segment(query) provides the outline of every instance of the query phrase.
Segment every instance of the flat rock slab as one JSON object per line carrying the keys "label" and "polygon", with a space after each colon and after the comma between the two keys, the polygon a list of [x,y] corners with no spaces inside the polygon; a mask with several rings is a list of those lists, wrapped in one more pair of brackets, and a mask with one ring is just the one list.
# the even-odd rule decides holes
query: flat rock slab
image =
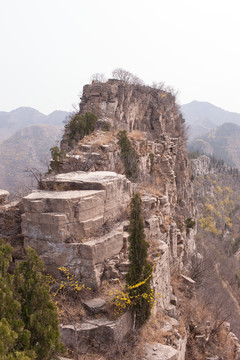
{"label": "flat rock slab", "polygon": [[0,190],[0,197],[3,196],[9,196],[10,194],[8,191],[4,190]]}
{"label": "flat rock slab", "polygon": [[130,312],[126,312],[116,321],[110,321],[103,318],[93,319],[80,324],[76,324],[62,325],[59,326],[62,341],[66,347],[67,346],[71,347],[74,349],[78,348],[80,353],[85,353],[91,349],[103,351],[108,351],[111,345],[116,342],[120,343],[124,339],[128,332],[132,330],[133,325],[133,321],[132,316]]}
{"label": "flat rock slab", "polygon": [[96,314],[107,311],[106,310],[106,304],[105,300],[104,300],[100,298],[96,298],[86,301],[84,301],[83,304],[86,310],[91,314]]}
{"label": "flat rock slab", "polygon": [[145,356],[141,359],[144,360],[178,360],[178,351],[172,347],[157,343],[153,344],[150,344],[148,343],[145,348]]}
{"label": "flat rock slab", "polygon": [[0,204],[3,204],[4,203],[6,199],[10,194],[8,191],[4,190],[0,190]]}
{"label": "flat rock slab", "polygon": [[66,191],[51,191],[39,190],[35,190],[30,194],[23,198],[26,199],[30,200],[47,199],[73,199],[80,198],[98,193],[99,193],[99,190],[86,190]]}
{"label": "flat rock slab", "polygon": [[41,183],[42,189],[51,190],[67,191],[72,190],[105,190],[105,202],[104,200],[105,208],[105,219],[109,219],[118,218],[125,210],[129,204],[132,193],[132,185],[125,175],[118,174],[114,172],[104,171],[87,172],[81,171],[75,171],[77,172],[72,172],[48,176]]}
{"label": "flat rock slab", "polygon": [[47,177],[43,180],[43,184],[45,184],[51,187],[51,184],[57,184],[61,183],[69,184],[72,190],[74,189],[83,190],[101,190],[106,188],[107,184],[112,183],[116,181],[125,181],[129,182],[124,175],[121,175],[114,172],[103,171],[89,172],[77,171],[75,172],[65,173]]}

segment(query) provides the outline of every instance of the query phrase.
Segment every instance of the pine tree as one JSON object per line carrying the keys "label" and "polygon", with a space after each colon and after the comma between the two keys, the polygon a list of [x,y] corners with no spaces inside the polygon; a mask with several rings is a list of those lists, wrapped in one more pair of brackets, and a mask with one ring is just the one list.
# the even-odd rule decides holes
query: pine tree
{"label": "pine tree", "polygon": [[30,332],[25,329],[25,325],[21,318],[21,304],[16,298],[14,284],[14,276],[8,272],[9,264],[11,260],[12,248],[9,244],[5,244],[1,238],[0,241],[0,359],[11,360],[17,359],[22,360],[28,360],[35,359],[35,353],[30,348]]}
{"label": "pine tree", "polygon": [[[148,252],[147,252],[149,245],[146,240],[146,237],[144,231],[144,223],[142,215],[142,203],[140,194],[136,193],[133,197],[130,204],[131,210],[129,232],[129,255],[130,267],[126,276],[127,284],[127,289],[129,289],[129,294],[133,301],[133,308],[136,318],[136,326],[139,327],[145,323],[149,317],[151,312],[151,303],[149,299],[151,293],[150,280],[150,276],[152,272],[152,267],[147,260]],[[137,287],[131,288],[134,286],[142,282],[144,283]]]}
{"label": "pine tree", "polygon": [[37,355],[37,359],[50,359],[56,351],[63,350],[63,346],[59,341],[58,316],[55,307],[50,298],[50,291],[47,279],[43,273],[44,269],[43,263],[34,250],[29,247],[26,250],[26,259],[19,264],[15,272],[15,285],[21,304],[21,315],[25,324],[25,328],[31,333],[30,341],[30,345]]}

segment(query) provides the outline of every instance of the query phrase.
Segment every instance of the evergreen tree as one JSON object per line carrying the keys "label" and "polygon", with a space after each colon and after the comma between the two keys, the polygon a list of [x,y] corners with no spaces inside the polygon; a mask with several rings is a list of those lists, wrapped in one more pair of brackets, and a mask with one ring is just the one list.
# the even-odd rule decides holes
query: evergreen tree
{"label": "evergreen tree", "polygon": [[14,276],[8,273],[9,265],[11,260],[12,248],[9,244],[5,244],[1,238],[0,240],[0,358],[6,360],[12,360],[16,359],[23,360],[28,360],[35,359],[35,353],[30,348],[30,332],[24,328],[25,325],[21,318],[21,303],[15,298]]}
{"label": "evergreen tree", "polygon": [[17,266],[13,274],[9,272],[9,265],[11,260],[12,248],[9,244],[5,244],[0,238],[0,359],[7,360],[46,360],[51,358],[58,350],[63,351],[63,346],[59,341],[58,316],[54,305],[51,301],[47,277],[43,273],[44,267],[42,262],[33,249],[29,248],[26,249],[26,259]]}
{"label": "evergreen tree", "polygon": [[[149,299],[151,293],[150,280],[150,276],[152,272],[152,267],[147,260],[149,243],[147,243],[144,231],[144,223],[142,215],[142,203],[140,194],[136,193],[133,197],[130,204],[131,210],[129,232],[129,255],[130,267],[126,277],[127,283],[127,287],[130,296],[133,300],[134,307],[133,308],[136,318],[136,326],[139,327],[145,323],[149,317],[151,312],[151,303]],[[135,287],[136,285],[142,283],[140,286]]]}
{"label": "evergreen tree", "polygon": [[21,315],[25,324],[25,328],[31,333],[30,341],[30,345],[37,355],[37,359],[50,359],[54,353],[60,350],[63,350],[63,346],[59,341],[58,316],[55,307],[50,298],[50,291],[47,279],[43,273],[44,269],[43,263],[34,250],[29,247],[26,250],[26,259],[19,264],[15,272],[15,286],[22,306],[21,309]]}

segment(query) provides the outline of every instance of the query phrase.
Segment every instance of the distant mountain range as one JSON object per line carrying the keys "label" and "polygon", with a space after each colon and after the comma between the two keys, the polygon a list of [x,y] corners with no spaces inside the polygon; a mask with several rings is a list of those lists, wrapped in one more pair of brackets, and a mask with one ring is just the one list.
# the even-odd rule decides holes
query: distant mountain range
{"label": "distant mountain range", "polygon": [[25,194],[35,187],[37,183],[31,173],[31,171],[35,172],[39,177],[39,171],[44,174],[47,170],[47,163],[51,157],[50,152],[50,148],[55,145],[57,141],[61,139],[63,129],[61,126],[41,124],[39,125],[32,125],[19,130],[8,139],[0,143],[0,189],[8,190],[12,195],[17,194]]}
{"label": "distant mountain range", "polygon": [[206,102],[194,101],[181,107],[182,114],[190,128],[190,133],[188,145],[188,149],[192,151],[198,150],[202,153],[213,155],[220,159],[222,159],[229,165],[240,168],[240,114],[227,111]]}
{"label": "distant mountain range", "polygon": [[209,155],[213,155],[218,158],[224,160],[228,164],[234,167],[238,167],[240,170],[240,126],[232,123],[224,123],[224,124],[214,129],[207,134],[193,140],[188,144],[188,149],[191,151],[195,151],[197,150],[201,152]]}
{"label": "distant mountain range", "polygon": [[207,102],[201,102],[196,100],[181,106],[181,111],[186,121],[190,128],[189,131],[189,139],[190,141],[197,137],[207,133],[218,126],[222,125],[224,123],[232,123],[240,125],[240,114],[238,113],[230,112],[211,104]]}
{"label": "distant mountain range", "polygon": [[42,124],[62,126],[63,128],[63,122],[67,116],[68,117],[70,113],[65,111],[55,111],[48,115],[45,115],[37,110],[29,107],[21,107],[9,112],[0,111],[0,142],[7,139],[12,135],[18,130],[31,125],[37,125]]}
{"label": "distant mountain range", "polygon": [[13,195],[18,193],[21,194],[26,193],[36,186],[36,181],[30,175],[29,171],[33,170],[37,172],[39,171],[43,173],[47,172],[47,164],[50,158],[50,148],[55,145],[61,138],[64,126],[63,121],[71,114],[64,111],[55,111],[48,115],[43,114],[37,110],[27,107],[22,107],[10,112],[6,112],[0,111],[0,189],[8,190]]}

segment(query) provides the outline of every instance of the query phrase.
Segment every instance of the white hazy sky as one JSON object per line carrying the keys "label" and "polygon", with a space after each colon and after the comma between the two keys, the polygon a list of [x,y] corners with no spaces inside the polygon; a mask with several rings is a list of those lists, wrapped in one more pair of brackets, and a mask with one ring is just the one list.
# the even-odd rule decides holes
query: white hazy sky
{"label": "white hazy sky", "polygon": [[179,102],[183,104],[193,100],[208,101],[227,110],[240,112],[240,96],[239,92],[240,82],[240,0],[96,0],[0,0],[0,110],[9,111],[21,106],[31,106],[46,114],[58,109],[72,111],[72,104],[79,104],[79,94],[84,84],[89,83],[90,76],[94,73],[105,73],[107,77],[111,77],[111,71],[117,67],[121,67],[137,75],[150,85],[153,81],[163,81],[179,91]]}

